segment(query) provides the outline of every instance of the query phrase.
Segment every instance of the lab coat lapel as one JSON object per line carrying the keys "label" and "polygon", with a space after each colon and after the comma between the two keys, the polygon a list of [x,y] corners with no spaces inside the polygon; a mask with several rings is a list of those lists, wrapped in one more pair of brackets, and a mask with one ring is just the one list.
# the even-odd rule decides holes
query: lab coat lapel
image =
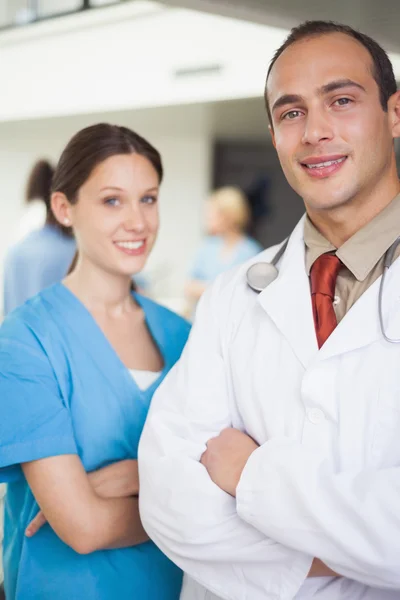
{"label": "lab coat lapel", "polygon": [[304,216],[291,235],[288,246],[280,263],[278,278],[269,285],[259,296],[259,303],[264,309],[291,346],[294,352],[305,368],[309,367],[318,352],[318,348],[314,324],[309,280],[305,267],[305,251],[303,234],[304,224]]}
{"label": "lab coat lapel", "polygon": [[[322,360],[363,347],[379,339],[383,339],[379,321],[378,303],[379,289],[381,281],[381,277],[372,284],[353,306],[338,325],[321,349],[317,360]],[[387,336],[400,339],[400,259],[397,259],[388,271],[385,282],[383,296],[383,312],[385,329]]]}

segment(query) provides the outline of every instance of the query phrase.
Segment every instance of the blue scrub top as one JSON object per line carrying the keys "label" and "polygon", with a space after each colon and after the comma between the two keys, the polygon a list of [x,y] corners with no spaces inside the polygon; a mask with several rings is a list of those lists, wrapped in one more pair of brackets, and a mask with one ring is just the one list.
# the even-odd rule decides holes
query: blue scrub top
{"label": "blue scrub top", "polygon": [[87,472],[100,468],[115,461],[137,457],[138,444],[153,393],[180,355],[189,333],[189,324],[180,317],[148,299],[135,294],[135,298],[144,310],[147,325],[164,359],[164,367],[158,380],[146,390],[140,390],[87,309],[63,284],[57,284],[39,294],[7,317],[0,329],[0,481],[9,482],[5,505],[4,561],[6,600],[178,600],[181,586],[182,572],[151,542],[128,548],[98,551],[88,555],[79,555],[60,540],[47,523],[32,539],[24,536],[25,528],[38,511],[38,506],[23,475],[20,463],[51,456],[75,453],[79,455]]}
{"label": "blue scrub top", "polygon": [[72,262],[76,247],[75,242],[72,238],[68,237],[55,227],[47,224],[43,228],[31,232],[22,240],[10,248],[5,259],[4,274],[4,314],[7,314],[44,289],[60,281],[66,276],[68,269]]}
{"label": "blue scrub top", "polygon": [[238,243],[233,253],[229,258],[225,258],[222,253],[224,242],[222,238],[218,236],[208,236],[202,243],[195,257],[194,263],[191,272],[192,279],[200,280],[206,282],[210,282],[223,272],[243,263],[259,253],[263,250],[259,243],[250,237],[246,237]]}

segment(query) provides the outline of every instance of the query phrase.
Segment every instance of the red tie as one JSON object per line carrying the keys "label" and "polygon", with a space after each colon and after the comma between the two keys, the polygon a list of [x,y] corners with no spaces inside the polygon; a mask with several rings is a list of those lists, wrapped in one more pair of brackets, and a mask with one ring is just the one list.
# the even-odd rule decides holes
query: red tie
{"label": "red tie", "polygon": [[316,260],[311,269],[310,277],[311,281],[312,304],[316,334],[319,348],[323,345],[337,325],[336,315],[333,306],[334,295],[337,276],[341,266],[341,261],[336,255],[328,254],[323,254]]}

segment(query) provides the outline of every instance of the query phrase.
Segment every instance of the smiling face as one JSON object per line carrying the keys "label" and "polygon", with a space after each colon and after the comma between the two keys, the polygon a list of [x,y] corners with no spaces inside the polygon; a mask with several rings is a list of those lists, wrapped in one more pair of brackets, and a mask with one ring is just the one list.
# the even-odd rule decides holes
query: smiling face
{"label": "smiling face", "polygon": [[378,192],[391,184],[395,174],[392,124],[389,113],[384,111],[380,101],[378,86],[373,76],[373,62],[368,50],[350,36],[340,33],[332,33],[296,42],[288,47],[277,60],[271,72],[267,86],[267,98],[272,115],[272,136],[283,170],[290,185],[304,199],[308,212],[335,209],[352,202],[368,202]]}
{"label": "smiling face", "polygon": [[109,273],[121,275],[132,275],[142,270],[155,242],[159,225],[158,201],[159,181],[157,173],[149,160],[139,154],[132,153],[111,156],[99,164],[79,190],[76,205],[67,204],[65,208],[74,230],[81,259],[86,260]]}

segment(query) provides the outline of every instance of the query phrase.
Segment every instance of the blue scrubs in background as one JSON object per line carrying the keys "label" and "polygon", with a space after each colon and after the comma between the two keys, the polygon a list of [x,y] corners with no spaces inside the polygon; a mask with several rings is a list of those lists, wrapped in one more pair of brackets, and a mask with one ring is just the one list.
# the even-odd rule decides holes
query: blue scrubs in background
{"label": "blue scrubs in background", "polygon": [[246,237],[238,243],[230,257],[226,258],[222,253],[224,242],[223,238],[218,236],[207,236],[198,249],[190,275],[192,279],[208,282],[212,282],[219,275],[225,271],[241,264],[260,253],[263,249],[259,243],[250,237]]}
{"label": "blue scrubs in background", "polygon": [[27,236],[11,247],[6,256],[4,270],[4,314],[6,315],[42,290],[60,281],[65,277],[74,257],[76,246],[74,239],[63,234],[56,226],[46,225],[40,229],[30,232]]}
{"label": "blue scrubs in background", "polygon": [[4,564],[6,598],[13,600],[179,600],[182,572],[151,542],[128,548],[98,551],[88,555],[80,555],[62,542],[47,523],[32,539],[24,536],[25,528],[38,511],[38,506],[23,475],[20,463],[62,454],[78,454],[87,472],[103,467],[113,462],[137,457],[138,444],[153,393],[180,355],[189,333],[189,325],[180,317],[146,298],[134,295],[145,312],[147,325],[164,359],[164,367],[160,376],[147,390],[140,390],[87,309],[63,284],[56,284],[29,301],[6,318],[0,330],[0,481],[8,482],[5,511]]}

